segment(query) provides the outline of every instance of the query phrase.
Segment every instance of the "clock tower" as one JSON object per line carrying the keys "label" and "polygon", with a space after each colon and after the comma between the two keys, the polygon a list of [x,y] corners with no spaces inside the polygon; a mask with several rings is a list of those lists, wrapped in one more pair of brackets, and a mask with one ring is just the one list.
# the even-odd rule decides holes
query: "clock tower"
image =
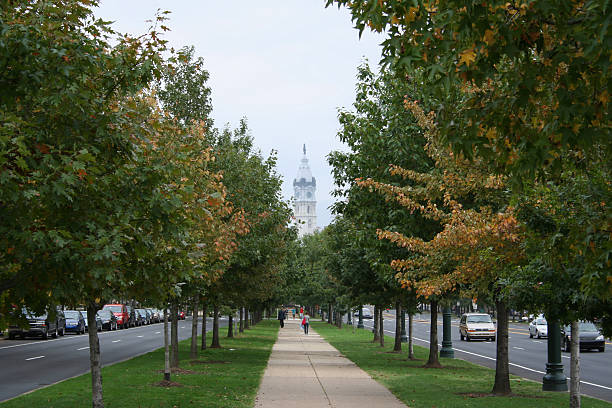
{"label": "clock tower", "polygon": [[304,144],[303,149],[303,156],[300,162],[297,177],[293,180],[294,192],[294,215],[298,224],[298,231],[300,237],[304,235],[313,233],[317,229],[316,220],[316,181],[311,172],[306,154],[306,148]]}

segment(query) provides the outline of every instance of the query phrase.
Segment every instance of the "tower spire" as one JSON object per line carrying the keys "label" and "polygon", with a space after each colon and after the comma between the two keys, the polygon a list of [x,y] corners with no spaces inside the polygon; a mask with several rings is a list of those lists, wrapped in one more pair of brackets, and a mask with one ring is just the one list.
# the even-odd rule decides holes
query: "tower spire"
{"label": "tower spire", "polygon": [[303,152],[305,156],[306,154],[306,147],[304,143],[303,148]]}

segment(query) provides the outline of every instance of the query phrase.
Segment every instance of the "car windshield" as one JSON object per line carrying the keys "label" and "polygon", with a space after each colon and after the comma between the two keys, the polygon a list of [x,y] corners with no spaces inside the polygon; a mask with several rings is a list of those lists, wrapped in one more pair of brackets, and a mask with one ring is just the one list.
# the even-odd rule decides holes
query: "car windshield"
{"label": "car windshield", "polygon": [[491,323],[492,321],[490,316],[488,315],[475,315],[473,316],[468,316],[467,318],[467,322],[470,323]]}
{"label": "car windshield", "polygon": [[79,317],[79,312],[77,311],[65,311],[64,313],[66,318],[73,319],[78,319]]}
{"label": "car windshield", "polygon": [[97,316],[98,316],[102,318],[108,318],[109,316],[110,310],[102,310],[97,312]]}
{"label": "car windshield", "polygon": [[370,309],[366,308],[363,308],[362,311],[363,314],[369,314],[371,313]]}
{"label": "car windshield", "polygon": [[547,325],[547,321],[546,320],[542,318],[538,318],[536,321],[536,325]]}
{"label": "car windshield", "polygon": [[104,306],[103,310],[109,310],[115,313],[121,313],[122,311],[122,307],[120,306],[111,306],[108,305]]}
{"label": "car windshield", "polygon": [[593,323],[589,322],[580,322],[579,325],[579,330],[582,332],[598,332],[598,330]]}

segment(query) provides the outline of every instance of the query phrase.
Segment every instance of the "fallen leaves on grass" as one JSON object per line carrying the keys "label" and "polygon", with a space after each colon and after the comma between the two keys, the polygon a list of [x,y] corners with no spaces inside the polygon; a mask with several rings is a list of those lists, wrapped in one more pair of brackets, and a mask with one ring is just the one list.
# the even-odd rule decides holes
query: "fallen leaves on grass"
{"label": "fallen leaves on grass", "polygon": [[171,387],[183,387],[183,385],[172,381],[163,380],[161,381],[152,385],[155,386],[168,388]]}

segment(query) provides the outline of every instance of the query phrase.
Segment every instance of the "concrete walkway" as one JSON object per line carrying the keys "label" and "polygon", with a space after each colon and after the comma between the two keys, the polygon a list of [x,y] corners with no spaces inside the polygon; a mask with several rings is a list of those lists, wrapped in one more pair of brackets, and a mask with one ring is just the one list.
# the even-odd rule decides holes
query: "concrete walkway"
{"label": "concrete walkway", "polygon": [[305,336],[299,325],[299,320],[287,320],[273,348],[258,394],[255,405],[256,408],[314,408],[325,407],[344,408],[407,407],[384,387],[371,378],[368,374],[342,355],[312,329]]}

